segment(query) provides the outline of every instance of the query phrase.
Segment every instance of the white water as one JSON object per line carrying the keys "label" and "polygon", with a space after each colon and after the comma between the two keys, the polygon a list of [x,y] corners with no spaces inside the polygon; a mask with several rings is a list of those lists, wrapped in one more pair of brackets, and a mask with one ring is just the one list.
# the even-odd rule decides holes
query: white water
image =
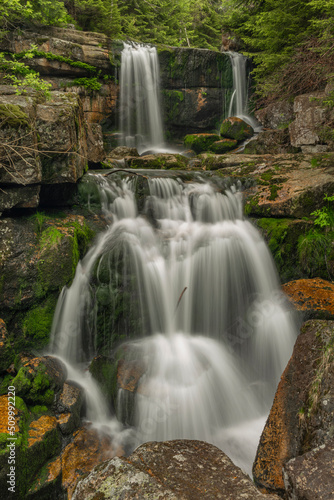
{"label": "white water", "polygon": [[248,104],[248,83],[246,67],[247,63],[247,57],[239,53],[231,51],[227,52],[230,58],[232,64],[233,78],[233,91],[229,106],[228,117],[235,116],[240,118],[253,127],[254,131],[258,131],[260,125],[254,118],[249,115]]}
{"label": "white water", "polygon": [[[135,420],[136,442],[180,438],[203,439],[220,447],[249,473],[263,424],[281,374],[291,353],[297,331],[292,314],[287,308],[281,293],[270,253],[260,235],[248,221],[243,219],[240,194],[232,190],[223,195],[208,183],[184,183],[175,179],[153,178],[148,181],[150,194],[145,203],[144,216],[139,216],[134,195],[135,181],[122,181],[117,185],[101,176],[94,176],[99,187],[104,210],[113,220],[78,267],[72,286],[61,294],[54,320],[52,339],[53,351],[75,366],[92,356],[96,339],[95,317],[97,304],[90,283],[94,267],[97,275],[107,262],[112,275],[117,276],[118,294],[125,282],[133,282],[134,295],[138,300],[140,313],[137,322],[143,330],[144,338],[129,343],[128,351],[131,359],[139,359],[145,366],[145,373],[140,380],[136,401]],[[122,390],[118,399],[120,415],[127,411],[127,401]],[[104,411],[98,410],[91,419],[105,423]],[[90,412],[97,407],[97,402],[91,404]],[[118,270],[122,261],[123,271]]]}
{"label": "white water", "polygon": [[137,44],[125,44],[121,56],[120,102],[120,124],[123,145],[131,147],[136,147],[140,153],[145,150],[158,149],[164,149],[163,127],[161,117],[159,91],[160,93],[160,79],[158,55],[155,47],[145,46]]}

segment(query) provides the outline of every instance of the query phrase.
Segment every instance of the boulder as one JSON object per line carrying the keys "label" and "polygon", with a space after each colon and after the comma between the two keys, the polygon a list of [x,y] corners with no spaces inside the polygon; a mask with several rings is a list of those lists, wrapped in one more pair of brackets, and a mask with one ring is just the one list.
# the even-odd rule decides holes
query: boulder
{"label": "boulder", "polygon": [[301,150],[290,145],[290,138],[288,128],[278,130],[265,130],[260,132],[247,143],[244,149],[244,154],[277,154],[296,153]]}
{"label": "boulder", "polygon": [[213,152],[217,154],[223,154],[233,149],[237,146],[237,141],[235,140],[225,138],[215,142],[211,145],[209,149]]}
{"label": "boulder", "polygon": [[328,107],[322,104],[326,96],[326,92],[313,92],[315,93],[300,95],[295,98],[294,105],[295,120],[289,126],[290,137],[292,146],[301,148],[303,152],[310,152],[314,153],[327,151],[329,149],[325,139],[322,134],[325,130],[326,124],[334,119],[334,112]]}
{"label": "boulder", "polygon": [[285,465],[283,470],[285,487],[289,498],[297,500],[329,500],[333,499],[334,485],[334,439],[332,439],[326,444],[320,446],[301,456],[292,459]]}
{"label": "boulder", "polygon": [[281,378],[267,422],[261,436],[253,468],[254,483],[263,490],[270,493],[274,492],[284,496],[285,492],[285,487],[282,469],[290,460],[328,442],[332,439],[334,408],[334,359],[333,355],[334,333],[334,321],[311,320],[306,322],[301,328],[301,332],[296,342],[293,353]]}
{"label": "boulder", "polygon": [[40,197],[41,185],[24,186],[0,186],[0,217],[3,212],[10,211],[11,209],[34,208],[38,207],[40,202]]}
{"label": "boulder", "polygon": [[173,154],[161,153],[159,154],[153,154],[147,155],[140,157],[126,157],[125,159],[126,163],[129,168],[150,169],[168,169],[183,170],[187,169],[189,159],[179,154]]}
{"label": "boulder", "polygon": [[111,150],[108,156],[111,158],[120,159],[130,156],[133,157],[138,157],[139,155],[137,150],[138,149],[124,146],[119,146]]}
{"label": "boulder", "polygon": [[233,139],[239,142],[243,141],[250,138],[254,134],[254,130],[250,125],[240,118],[236,117],[229,117],[224,120],[221,125],[220,130],[220,135],[223,137]]}
{"label": "boulder", "polygon": [[312,279],[302,279],[289,282],[283,285],[282,289],[297,310],[303,313],[304,319],[327,319],[334,320],[334,284],[328,281],[318,278]]}
{"label": "boulder", "polygon": [[80,426],[80,417],[82,408],[84,401],[84,390],[73,381],[66,381],[63,386],[63,389],[58,399],[56,409],[58,415],[58,421],[61,432],[66,435],[71,433]]}
{"label": "boulder", "polygon": [[220,450],[214,446],[200,441],[184,440],[176,440],[157,443],[153,442],[143,444],[127,458],[121,457],[114,458],[94,468],[90,474],[79,482],[74,491],[72,500],[91,500],[99,497],[106,499],[162,498],[172,500],[192,500],[238,498],[262,500],[273,500],[278,497],[273,495],[267,496],[261,494],[246,475]]}
{"label": "boulder", "polygon": [[270,104],[266,107],[258,110],[254,113],[257,120],[261,123],[263,127],[271,129],[275,129],[286,128],[295,118],[293,110],[293,103],[289,101],[285,100],[280,100],[282,101],[277,101]]}
{"label": "boulder", "polygon": [[220,138],[217,134],[202,133],[198,134],[192,134],[186,135],[184,139],[184,146],[193,150],[197,153],[201,153],[201,152],[210,150],[213,143],[219,141]]}

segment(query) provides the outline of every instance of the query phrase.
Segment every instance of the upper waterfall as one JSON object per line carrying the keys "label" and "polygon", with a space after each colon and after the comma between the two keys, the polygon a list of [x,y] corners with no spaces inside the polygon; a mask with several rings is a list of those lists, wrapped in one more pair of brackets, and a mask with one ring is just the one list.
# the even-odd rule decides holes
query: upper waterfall
{"label": "upper waterfall", "polygon": [[122,143],[127,146],[136,147],[139,151],[162,148],[164,144],[163,129],[160,105],[160,81],[158,56],[156,48],[137,44],[129,44],[125,43],[121,56],[120,101],[120,126],[122,137]]}

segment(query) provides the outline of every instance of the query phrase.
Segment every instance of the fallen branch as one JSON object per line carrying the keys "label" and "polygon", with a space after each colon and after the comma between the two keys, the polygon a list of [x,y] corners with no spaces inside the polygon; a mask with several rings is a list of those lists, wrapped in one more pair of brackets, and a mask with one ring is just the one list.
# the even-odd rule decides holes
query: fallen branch
{"label": "fallen branch", "polygon": [[117,169],[110,172],[101,175],[106,176],[108,176],[115,173],[120,172],[124,172],[131,175],[135,175],[143,178],[148,179],[148,177],[142,174],[140,174],[136,172],[129,171],[124,169]]}
{"label": "fallen branch", "polygon": [[188,287],[185,287],[182,292],[178,300],[175,310],[174,314],[175,314],[177,310],[181,300],[184,294]]}

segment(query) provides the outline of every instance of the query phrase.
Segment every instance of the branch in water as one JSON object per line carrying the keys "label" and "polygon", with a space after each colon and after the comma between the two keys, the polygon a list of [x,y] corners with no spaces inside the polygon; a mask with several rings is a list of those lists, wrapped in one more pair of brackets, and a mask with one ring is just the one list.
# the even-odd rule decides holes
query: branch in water
{"label": "branch in water", "polygon": [[115,173],[120,172],[124,172],[131,175],[131,174],[134,175],[142,177],[146,179],[148,179],[148,177],[143,175],[136,172],[129,171],[124,169],[117,169],[110,172],[103,174],[103,176],[108,176]]}
{"label": "branch in water", "polygon": [[187,287],[185,287],[182,292],[179,298],[175,309],[175,314],[177,310],[181,300],[184,294],[187,289]]}

